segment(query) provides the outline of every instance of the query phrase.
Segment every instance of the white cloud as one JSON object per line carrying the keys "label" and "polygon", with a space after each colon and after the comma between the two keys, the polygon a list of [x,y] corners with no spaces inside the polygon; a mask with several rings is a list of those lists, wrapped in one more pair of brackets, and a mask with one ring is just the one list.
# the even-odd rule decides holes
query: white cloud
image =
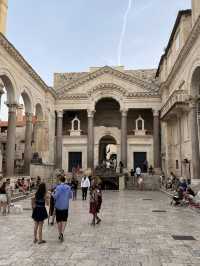
{"label": "white cloud", "polygon": [[118,65],[121,65],[121,58],[123,43],[126,30],[128,17],[130,11],[132,6],[132,0],[128,0],[129,2],[128,1],[128,6],[124,15],[123,20],[122,30],[121,32],[118,48]]}

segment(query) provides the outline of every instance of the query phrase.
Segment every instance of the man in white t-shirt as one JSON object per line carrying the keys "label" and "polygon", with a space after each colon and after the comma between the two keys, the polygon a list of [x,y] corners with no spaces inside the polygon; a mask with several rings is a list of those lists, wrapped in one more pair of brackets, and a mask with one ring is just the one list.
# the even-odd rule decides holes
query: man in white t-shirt
{"label": "man in white t-shirt", "polygon": [[82,200],[86,200],[87,196],[87,192],[89,187],[90,187],[90,181],[88,177],[84,176],[81,181],[82,195]]}
{"label": "man in white t-shirt", "polygon": [[140,177],[141,175],[141,168],[138,166],[136,169],[136,173],[137,177]]}

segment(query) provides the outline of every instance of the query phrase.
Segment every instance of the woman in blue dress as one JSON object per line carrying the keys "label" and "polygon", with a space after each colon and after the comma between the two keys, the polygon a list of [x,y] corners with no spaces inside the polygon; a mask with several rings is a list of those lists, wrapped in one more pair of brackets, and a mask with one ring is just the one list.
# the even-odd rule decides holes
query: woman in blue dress
{"label": "woman in blue dress", "polygon": [[[35,223],[34,230],[34,243],[42,244],[47,242],[46,241],[42,239],[42,232],[43,228],[44,220],[48,218],[48,216],[47,211],[45,206],[46,200],[46,193],[47,195],[46,187],[45,183],[41,183],[39,186],[34,198],[32,198],[32,206],[33,210],[32,217]],[[38,238],[37,236],[38,234]]]}

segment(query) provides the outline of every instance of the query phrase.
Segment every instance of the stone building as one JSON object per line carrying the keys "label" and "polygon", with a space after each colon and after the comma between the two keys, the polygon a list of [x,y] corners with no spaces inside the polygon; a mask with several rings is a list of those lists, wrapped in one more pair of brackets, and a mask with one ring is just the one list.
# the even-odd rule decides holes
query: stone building
{"label": "stone building", "polygon": [[161,107],[160,114],[162,129],[162,149],[161,153],[162,161],[162,168],[168,175],[171,170],[179,176],[191,177],[194,179],[200,179],[200,173],[199,140],[199,96],[200,92],[199,87],[200,67],[200,20],[199,16],[200,12],[200,0],[192,0],[192,10],[188,10],[180,11],[176,21],[165,52],[161,58],[159,66],[155,78],[159,78],[160,84]]}
{"label": "stone building", "polygon": [[[30,163],[33,152],[37,152],[43,159],[45,169],[61,168],[70,173],[74,167],[85,169],[90,168],[95,169],[105,158],[108,145],[113,148],[117,161],[122,163],[129,171],[139,165],[146,170],[144,165],[153,166],[157,172],[163,171],[168,175],[172,170],[179,176],[190,176],[194,179],[200,179],[199,136],[199,119],[200,107],[199,103],[200,39],[200,0],[192,0],[192,10],[180,11],[177,18],[165,52],[161,58],[158,69],[136,70],[128,70],[123,67],[92,67],[87,72],[75,73],[55,73],[53,88],[48,86],[44,82],[9,41],[4,37],[6,21],[7,0],[0,0],[0,56],[0,77],[8,95],[7,103],[9,108],[9,112],[6,155],[7,159],[6,174],[11,177],[14,173],[14,156],[16,124],[16,111],[21,95],[24,101],[26,120],[24,151],[24,167],[26,174],[30,174]],[[32,121],[32,116],[36,117],[34,129],[34,145],[31,145],[33,132]]]}
{"label": "stone building", "polygon": [[[89,72],[83,73],[71,73],[55,74],[54,79],[54,86],[57,96],[56,104],[57,116],[57,167],[61,167],[70,171],[72,168],[74,159],[83,169],[90,168],[96,168],[105,159],[105,155],[103,151],[105,144],[117,145],[117,162],[122,161],[125,167],[130,170],[138,165],[142,166],[145,161],[157,168],[161,167],[160,162],[159,123],[160,98],[158,85],[155,79],[155,70],[126,70],[122,67],[110,67],[106,66],[101,68],[91,68]],[[75,128],[75,122],[79,125]]]}

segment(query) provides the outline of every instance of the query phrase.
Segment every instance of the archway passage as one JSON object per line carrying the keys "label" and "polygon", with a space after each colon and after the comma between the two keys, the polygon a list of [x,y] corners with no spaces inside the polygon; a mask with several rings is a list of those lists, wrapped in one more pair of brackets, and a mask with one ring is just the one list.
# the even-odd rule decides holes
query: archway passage
{"label": "archway passage", "polygon": [[99,171],[98,171],[101,177],[102,183],[102,189],[111,190],[117,190],[119,186],[119,184],[118,177],[116,173],[117,161],[117,143],[115,139],[111,136],[109,135],[105,135],[107,136],[102,137],[99,142]]}
{"label": "archway passage", "polygon": [[121,126],[121,121],[120,106],[118,102],[114,99],[110,98],[102,98],[102,99],[98,101],[95,107],[96,113],[95,111],[94,122],[95,126],[114,127],[120,128]]}
{"label": "archway passage", "polygon": [[102,162],[108,160],[117,159],[117,144],[115,139],[111,136],[107,135],[102,138],[101,139],[99,143],[99,164],[100,164],[104,163]]}

